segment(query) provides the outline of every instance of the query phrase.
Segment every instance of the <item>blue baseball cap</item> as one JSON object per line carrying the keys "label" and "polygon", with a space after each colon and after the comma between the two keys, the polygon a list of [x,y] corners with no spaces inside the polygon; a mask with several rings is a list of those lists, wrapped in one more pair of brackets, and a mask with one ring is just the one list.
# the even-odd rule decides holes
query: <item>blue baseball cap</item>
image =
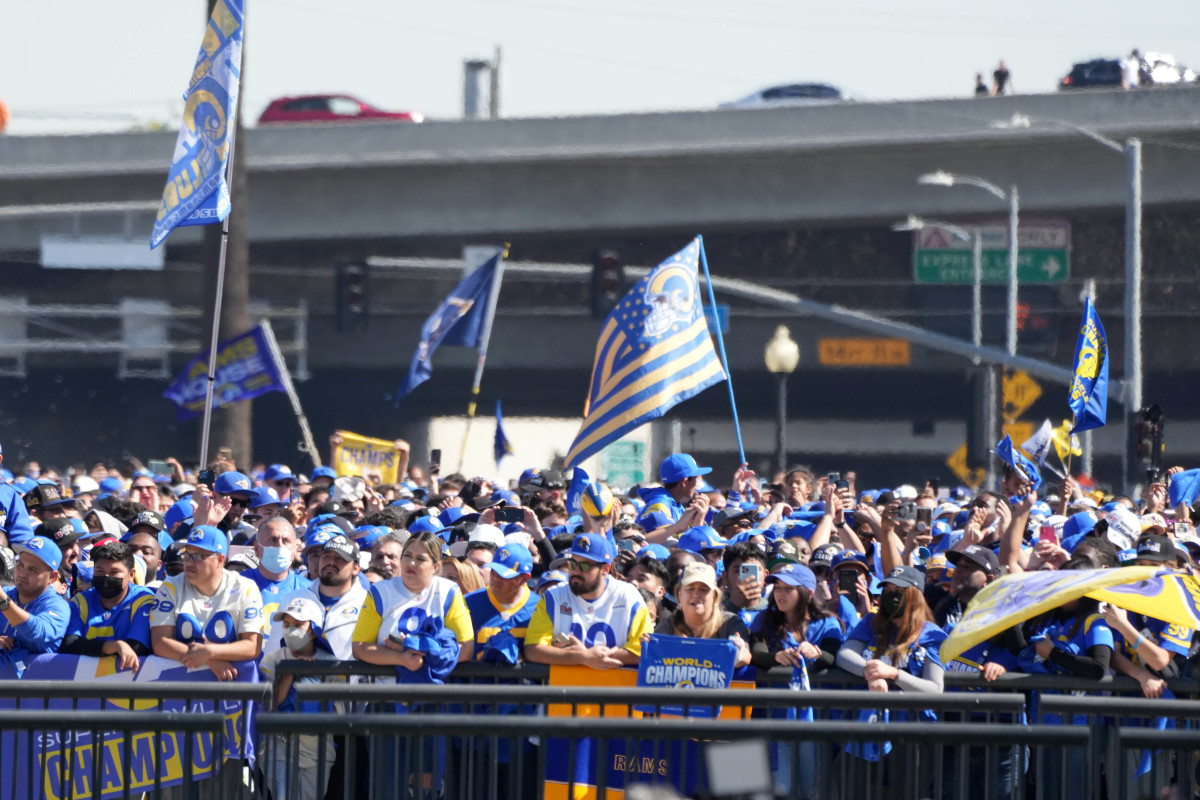
{"label": "blue baseball cap", "polygon": [[521,503],[519,496],[514,492],[507,490],[495,490],[491,496],[492,502],[498,502],[502,500],[509,506],[519,506]]}
{"label": "blue baseball cap", "polygon": [[5,468],[0,468],[0,481],[5,482],[11,482],[13,479],[13,473],[9,470]]}
{"label": "blue baseball cap", "polygon": [[1079,512],[1067,518],[1062,527],[1060,534],[1061,540],[1066,540],[1078,535],[1086,534],[1094,529],[1097,521],[1095,515],[1089,511]]}
{"label": "blue baseball cap", "polygon": [[661,544],[651,543],[638,550],[635,555],[637,559],[648,557],[664,561],[668,559],[671,554],[670,550]]}
{"label": "blue baseball cap", "polygon": [[14,544],[12,549],[18,554],[27,552],[40,560],[54,571],[58,570],[62,560],[62,553],[58,546],[50,539],[39,536],[34,536],[23,544]]}
{"label": "blue baseball cap", "polygon": [[370,549],[377,540],[392,531],[388,526],[360,526],[355,529],[356,535],[352,537],[358,544],[360,548],[366,549]]}
{"label": "blue baseball cap", "polygon": [[850,566],[855,567],[866,573],[870,572],[866,562],[867,557],[864,553],[852,550],[843,550],[835,555],[832,560],[831,569],[836,571],[839,567],[846,566]]}
{"label": "blue baseball cap", "polygon": [[255,495],[252,499],[249,508],[254,509],[269,505],[283,505],[276,490],[270,487],[262,487],[257,489]]}
{"label": "blue baseball cap", "polygon": [[677,549],[685,550],[699,554],[704,550],[719,549],[725,548],[727,544],[711,526],[698,526],[688,530],[678,539]]}
{"label": "blue baseball cap", "polygon": [[495,553],[492,561],[484,566],[493,571],[502,578],[509,579],[531,574],[533,566],[532,556],[529,550],[521,544],[509,543]]}
{"label": "blue baseball cap", "polygon": [[415,535],[424,532],[440,533],[444,527],[438,517],[432,516],[423,516],[408,524],[408,529],[411,535]]}
{"label": "blue baseball cap", "polygon": [[118,493],[124,490],[124,483],[122,479],[115,477],[109,477],[102,479],[99,483],[99,487],[101,491],[111,493]]}
{"label": "blue baseball cap", "polygon": [[714,487],[706,480],[702,479],[698,484],[695,491],[698,493],[702,493],[706,494],[720,491]]}
{"label": "blue baseball cap", "polygon": [[215,493],[224,495],[239,494],[249,497],[256,492],[249,477],[240,472],[228,471],[219,475],[214,482],[213,489]]}
{"label": "blue baseball cap", "polygon": [[700,467],[692,456],[688,454],[673,454],[664,459],[660,467],[660,479],[665,484],[674,483],[692,477],[705,475],[713,471],[710,467]]}
{"label": "blue baseball cap", "polygon": [[37,487],[37,482],[24,475],[13,479],[12,484],[19,494],[23,496],[33,489]]}
{"label": "blue baseball cap", "polygon": [[568,580],[566,573],[560,570],[549,570],[540,576],[537,583],[537,588],[539,590],[548,584],[555,583],[566,583]]}
{"label": "blue baseball cap", "polygon": [[314,547],[322,547],[333,537],[339,535],[344,535],[345,532],[338,526],[331,523],[319,525],[306,535],[304,542],[304,550]]}
{"label": "blue baseball cap", "polygon": [[810,591],[815,591],[817,583],[815,575],[809,567],[798,563],[784,563],[777,567],[766,579],[767,583],[775,582],[784,583],[788,585],[806,588]]}
{"label": "blue baseball cap", "polygon": [[277,481],[289,480],[295,483],[296,477],[290,468],[284,464],[273,464],[269,466],[264,475],[264,480]]}
{"label": "blue baseball cap", "polygon": [[437,519],[443,528],[451,527],[462,522],[467,522],[478,521],[480,516],[479,512],[473,512],[461,506],[456,506],[445,509],[437,515]]}
{"label": "blue baseball cap", "polygon": [[613,557],[612,549],[606,536],[602,534],[592,533],[582,533],[575,537],[569,552],[570,556],[602,564],[611,564]]}
{"label": "blue baseball cap", "polygon": [[210,526],[196,526],[188,535],[184,542],[185,546],[223,555],[227,555],[229,543],[227,535],[217,528]]}
{"label": "blue baseball cap", "polygon": [[336,471],[330,467],[322,466],[313,470],[310,480],[315,482],[316,479],[321,478],[328,478],[331,480],[335,480],[337,476]]}

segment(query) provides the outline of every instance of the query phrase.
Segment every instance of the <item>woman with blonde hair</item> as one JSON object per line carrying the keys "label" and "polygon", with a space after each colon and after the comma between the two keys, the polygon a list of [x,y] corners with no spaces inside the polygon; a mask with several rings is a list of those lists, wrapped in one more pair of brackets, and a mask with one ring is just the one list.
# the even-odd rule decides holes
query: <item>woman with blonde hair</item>
{"label": "woman with blonde hair", "polygon": [[722,595],[717,586],[714,568],[706,563],[691,563],[684,569],[675,588],[678,606],[674,613],[661,619],[655,629],[656,634],[712,639],[730,639],[738,648],[734,667],[739,668],[750,665],[749,631],[739,615],[724,611],[721,603]]}
{"label": "woman with blonde hair", "polygon": [[441,576],[457,584],[464,596],[468,595],[485,587],[484,579],[480,570],[474,563],[467,559],[457,559],[449,556],[441,563]]}

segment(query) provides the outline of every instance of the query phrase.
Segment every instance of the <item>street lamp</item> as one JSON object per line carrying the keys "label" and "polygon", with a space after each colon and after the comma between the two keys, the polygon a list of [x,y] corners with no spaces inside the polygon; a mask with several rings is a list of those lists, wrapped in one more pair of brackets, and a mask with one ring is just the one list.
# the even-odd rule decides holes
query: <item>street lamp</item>
{"label": "street lamp", "polygon": [[[1141,141],[1137,137],[1128,139],[1123,144],[1082,126],[1060,120],[1032,120],[1024,114],[1014,114],[1010,121],[994,123],[997,128],[1030,128],[1034,123],[1069,129],[1091,139],[1101,145],[1126,157],[1128,186],[1125,212],[1125,265],[1126,269],[1124,375],[1122,395],[1126,412],[1123,419],[1127,441],[1130,415],[1142,408],[1141,307],[1142,257],[1141,247],[1142,209],[1142,170]],[[1129,446],[1122,447],[1122,480],[1128,493],[1131,489],[1129,475]]]}
{"label": "street lamp", "polygon": [[779,324],[772,338],[765,346],[764,359],[767,369],[776,376],[777,386],[777,413],[776,452],[777,470],[782,471],[787,469],[786,427],[787,419],[787,378],[797,368],[800,358],[799,346],[790,336],[790,332],[787,326]]}
{"label": "street lamp", "polygon": [[1017,269],[1019,250],[1017,237],[1018,229],[1019,195],[1015,184],[1006,192],[999,187],[981,178],[952,174],[941,170],[918,177],[917,182],[922,185],[950,187],[960,184],[974,186],[985,190],[1002,200],[1007,200],[1009,204],[1009,261],[1007,327],[1007,351],[1010,356],[1016,355],[1017,345],[1017,318],[1018,276]]}
{"label": "street lamp", "polygon": [[[914,215],[909,215],[906,221],[893,225],[892,230],[897,232],[920,231],[927,227],[935,227],[947,230],[954,236],[962,241],[972,242],[973,258],[972,329],[972,343],[977,348],[982,347],[982,304],[981,299],[982,259],[981,233],[978,227],[969,233],[966,229],[948,222],[923,219]],[[977,366],[981,360],[976,354],[972,360]]]}

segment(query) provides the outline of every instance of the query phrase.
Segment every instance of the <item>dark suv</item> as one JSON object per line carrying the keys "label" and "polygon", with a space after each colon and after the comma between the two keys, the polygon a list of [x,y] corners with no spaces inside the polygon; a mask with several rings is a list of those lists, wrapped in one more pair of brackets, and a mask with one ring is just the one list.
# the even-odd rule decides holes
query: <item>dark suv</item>
{"label": "dark suv", "polygon": [[1120,60],[1112,59],[1098,59],[1074,64],[1071,72],[1060,81],[1059,90],[1099,87],[1120,87],[1122,83],[1122,64]]}

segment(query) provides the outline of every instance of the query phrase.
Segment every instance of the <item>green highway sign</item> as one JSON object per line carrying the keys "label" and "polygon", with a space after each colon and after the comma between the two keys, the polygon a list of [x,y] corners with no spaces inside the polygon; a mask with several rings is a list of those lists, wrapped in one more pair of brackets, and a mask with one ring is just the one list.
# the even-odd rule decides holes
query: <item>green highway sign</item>
{"label": "green highway sign", "polygon": [[[1064,283],[1070,275],[1070,226],[1065,221],[1049,220],[1022,220],[1019,227],[1018,246],[1018,282],[1032,284]],[[974,281],[973,243],[956,238],[949,230],[933,225],[914,232],[914,279],[917,283],[936,284],[970,284]],[[1008,280],[1008,242],[1006,225],[992,224],[980,227],[982,242],[982,282],[986,284],[1005,284]]]}

